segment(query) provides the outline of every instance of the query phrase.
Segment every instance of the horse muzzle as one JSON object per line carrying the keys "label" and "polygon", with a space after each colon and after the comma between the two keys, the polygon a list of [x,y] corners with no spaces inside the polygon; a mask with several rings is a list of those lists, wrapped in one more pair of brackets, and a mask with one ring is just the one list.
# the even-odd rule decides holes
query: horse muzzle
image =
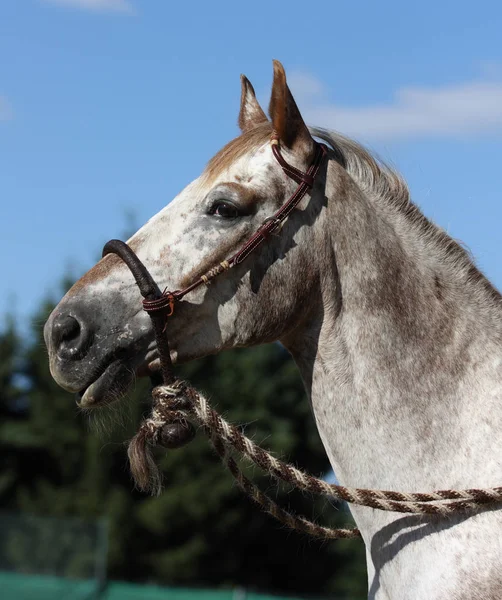
{"label": "horse muzzle", "polygon": [[148,364],[157,358],[150,325],[146,316],[142,312],[134,318],[120,325],[114,323],[115,319],[126,310],[125,304],[118,299],[108,297],[101,299],[95,294],[90,297],[80,294],[76,296],[67,296],[58,305],[50,316],[44,328],[44,336],[49,355],[51,375],[63,389],[76,394],[77,403],[84,408],[92,408],[113,402],[123,396],[139,373],[148,371]]}

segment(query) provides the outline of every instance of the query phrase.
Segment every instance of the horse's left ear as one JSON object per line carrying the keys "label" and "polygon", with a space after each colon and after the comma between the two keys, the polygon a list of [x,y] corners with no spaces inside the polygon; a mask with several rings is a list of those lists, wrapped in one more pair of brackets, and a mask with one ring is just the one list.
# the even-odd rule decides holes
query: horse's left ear
{"label": "horse's left ear", "polygon": [[283,66],[278,60],[273,60],[274,74],[271,98],[269,108],[269,114],[272,121],[273,127],[280,140],[287,148],[298,151],[309,157],[313,152],[315,147],[315,143],[303,119],[295,101],[287,85],[285,71]]}
{"label": "horse's left ear", "polygon": [[241,96],[240,111],[238,121],[239,127],[243,133],[255,127],[260,124],[268,121],[267,117],[258,102],[256,98],[255,92],[253,87],[249,80],[243,75],[241,75]]}

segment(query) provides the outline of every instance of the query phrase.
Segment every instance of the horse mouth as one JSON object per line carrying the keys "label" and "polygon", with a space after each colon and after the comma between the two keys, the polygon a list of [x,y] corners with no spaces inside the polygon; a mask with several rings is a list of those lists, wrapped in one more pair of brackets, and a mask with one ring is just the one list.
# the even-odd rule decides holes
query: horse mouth
{"label": "horse mouth", "polygon": [[76,393],[76,401],[78,406],[83,409],[92,409],[104,406],[120,400],[130,389],[135,379],[150,376],[160,369],[160,363],[155,348],[149,350],[142,360],[119,358],[112,359],[103,365],[94,378],[92,382]]}
{"label": "horse mouth", "polygon": [[91,409],[108,404],[116,401],[123,397],[130,387],[133,382],[136,375],[134,369],[121,360],[114,360],[104,368],[103,372],[91,383],[86,387],[77,393],[76,403],[80,408]]}

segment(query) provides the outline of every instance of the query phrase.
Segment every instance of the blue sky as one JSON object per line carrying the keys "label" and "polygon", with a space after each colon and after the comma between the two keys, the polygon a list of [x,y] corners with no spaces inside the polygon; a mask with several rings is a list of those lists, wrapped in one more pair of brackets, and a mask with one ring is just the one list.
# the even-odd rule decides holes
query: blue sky
{"label": "blue sky", "polygon": [[415,200],[427,214],[470,248],[481,267],[498,287],[502,287],[501,235],[502,203],[501,167],[502,163],[502,4],[498,2],[339,2],[334,0],[310,2],[171,2],[164,0],[6,0],[0,4],[0,139],[1,260],[0,315],[11,309],[17,317],[31,314],[42,296],[58,295],[57,286],[65,270],[80,273],[94,263],[105,240],[123,235],[132,214],[138,227],[159,210],[202,170],[206,161],[235,134],[240,91],[239,74],[244,72],[252,81],[262,102],[268,103],[273,57],[283,61],[301,109],[310,123],[334,128],[360,139],[405,175]]}

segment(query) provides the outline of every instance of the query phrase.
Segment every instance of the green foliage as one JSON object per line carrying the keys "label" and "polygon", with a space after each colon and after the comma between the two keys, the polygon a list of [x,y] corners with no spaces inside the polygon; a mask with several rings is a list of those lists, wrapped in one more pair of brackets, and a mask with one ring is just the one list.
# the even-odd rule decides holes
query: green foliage
{"label": "green foliage", "polygon": [[15,381],[16,374],[19,367],[17,363],[20,356],[20,340],[13,320],[10,316],[6,321],[5,327],[0,336],[0,415],[2,419],[7,416],[11,416],[16,411],[16,405],[19,400],[20,395],[20,391]]}
{"label": "green foliage", "polygon": [[[0,506],[4,509],[45,516],[94,518],[106,516],[109,523],[108,577],[186,586],[244,586],[256,590],[311,595],[329,593],[352,599],[363,598],[366,586],[363,547],[361,541],[319,542],[287,530],[256,508],[242,495],[200,431],[193,443],[177,451],[158,450],[157,455],[165,476],[165,491],[158,497],[149,497],[135,491],[128,472],[125,441],[132,437],[143,413],[147,410],[148,382],[138,382],[129,400],[120,402],[98,413],[98,427],[76,408],[73,398],[54,383],[49,372],[41,327],[51,306],[46,303],[35,317],[31,338],[21,341],[12,321],[0,332],[0,444],[2,448],[0,463]],[[280,456],[319,476],[330,469],[297,370],[289,356],[278,344],[250,349],[241,349],[196,361],[180,368],[178,373],[203,391],[228,420],[245,425],[248,434]],[[284,505],[332,525],[349,523],[350,515],[327,502],[286,489],[275,492],[269,479],[244,464],[246,474]],[[45,546],[48,553],[57,552],[54,543]],[[23,562],[24,553],[14,559]]]}

